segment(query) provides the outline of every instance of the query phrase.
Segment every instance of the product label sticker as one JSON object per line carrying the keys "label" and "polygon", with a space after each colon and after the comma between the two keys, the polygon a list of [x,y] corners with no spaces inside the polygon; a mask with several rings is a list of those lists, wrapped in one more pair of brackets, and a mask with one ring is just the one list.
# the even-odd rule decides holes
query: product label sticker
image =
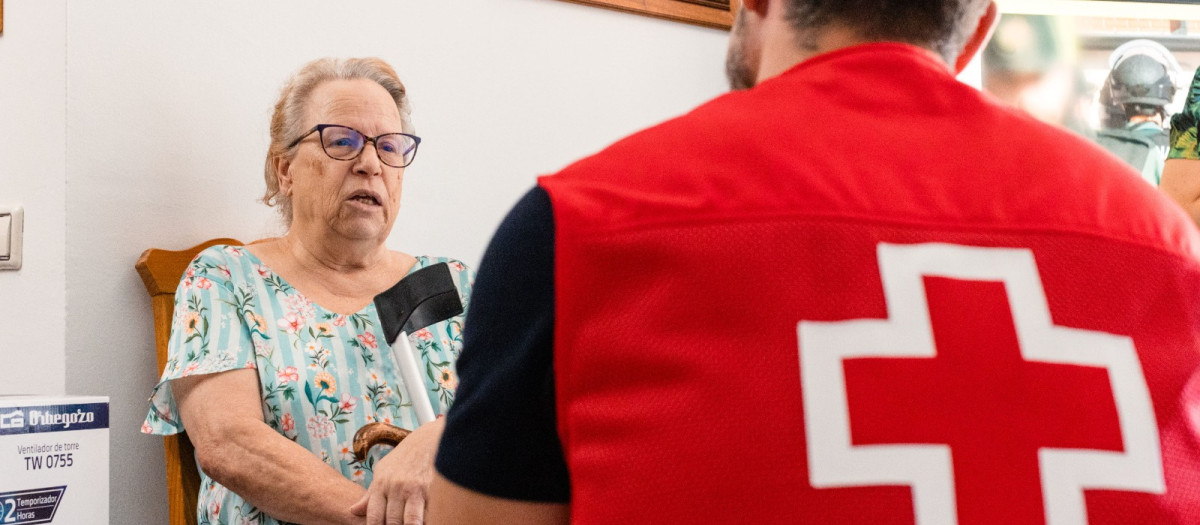
{"label": "product label sticker", "polygon": [[44,488],[0,493],[0,524],[7,525],[28,525],[52,522],[65,492],[66,486]]}

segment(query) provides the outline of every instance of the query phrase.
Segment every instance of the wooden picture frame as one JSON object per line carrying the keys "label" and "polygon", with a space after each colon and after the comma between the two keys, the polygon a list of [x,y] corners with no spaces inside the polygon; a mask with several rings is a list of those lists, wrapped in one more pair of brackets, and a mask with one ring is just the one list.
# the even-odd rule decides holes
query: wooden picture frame
{"label": "wooden picture frame", "polygon": [[565,0],[570,2],[653,16],[702,26],[729,30],[732,25],[735,14],[740,7],[741,0]]}

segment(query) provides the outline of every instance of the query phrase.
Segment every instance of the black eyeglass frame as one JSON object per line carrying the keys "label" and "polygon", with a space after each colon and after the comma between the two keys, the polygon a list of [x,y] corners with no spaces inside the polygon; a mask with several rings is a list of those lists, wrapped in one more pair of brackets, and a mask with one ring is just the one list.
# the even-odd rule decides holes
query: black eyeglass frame
{"label": "black eyeglass frame", "polygon": [[[343,125],[331,124],[318,124],[290,143],[285,149],[289,150],[297,145],[306,138],[316,131],[319,135],[319,142],[324,153],[329,157],[335,160],[353,160],[361,156],[368,142],[372,144],[381,163],[391,167],[400,168],[407,168],[414,160],[421,141],[420,136],[400,132],[386,133],[371,137],[352,127]],[[363,137],[363,142],[357,153],[347,158],[338,158],[327,151],[323,138],[323,130],[337,127],[351,130]],[[414,142],[411,148],[412,156],[407,163],[397,166],[384,161],[378,150],[378,139],[388,135],[401,135],[411,138]],[[402,152],[401,159],[406,155]]]}

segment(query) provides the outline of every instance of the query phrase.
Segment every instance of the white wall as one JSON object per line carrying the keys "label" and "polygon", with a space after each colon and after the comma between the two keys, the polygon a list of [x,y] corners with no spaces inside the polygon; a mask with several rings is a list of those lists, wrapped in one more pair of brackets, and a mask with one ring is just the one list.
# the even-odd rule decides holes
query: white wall
{"label": "white wall", "polygon": [[0,207],[22,205],[25,211],[25,238],[23,268],[18,271],[0,271],[0,395],[21,393],[60,394],[64,392],[65,371],[64,350],[65,284],[64,253],[65,242],[66,42],[66,0],[8,0],[5,5],[5,31],[0,36]]}
{"label": "white wall", "polygon": [[[389,244],[404,251],[455,256],[477,265],[488,238],[510,205],[533,184],[535,175],[551,172],[629,132],[677,114],[723,91],[724,32],[549,0],[363,1],[353,2],[113,1],[69,3],[67,14],[66,372],[68,393],[106,395],[112,397],[112,523],[163,523],[165,514],[160,441],[137,433],[156,374],[148,300],[132,265],[146,247],[181,248],[218,235],[248,240],[279,232],[272,211],[258,203],[269,110],[283,80],[306,60],[321,56],[379,55],[395,65],[410,89],[417,131],[425,140],[415,164],[407,170],[403,210]],[[36,0],[8,0],[7,24],[17,28],[20,3]],[[55,329],[28,314],[25,323]]]}

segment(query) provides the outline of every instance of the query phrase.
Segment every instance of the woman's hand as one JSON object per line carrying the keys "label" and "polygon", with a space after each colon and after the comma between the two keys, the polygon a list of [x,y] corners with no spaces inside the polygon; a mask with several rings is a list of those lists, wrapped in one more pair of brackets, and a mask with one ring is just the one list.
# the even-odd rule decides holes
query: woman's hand
{"label": "woman's hand", "polygon": [[434,476],[434,460],[444,425],[444,419],[440,418],[418,428],[404,439],[399,445],[375,464],[372,482],[367,492],[350,510],[353,514],[366,517],[366,525],[418,525],[424,523],[427,493]]}

